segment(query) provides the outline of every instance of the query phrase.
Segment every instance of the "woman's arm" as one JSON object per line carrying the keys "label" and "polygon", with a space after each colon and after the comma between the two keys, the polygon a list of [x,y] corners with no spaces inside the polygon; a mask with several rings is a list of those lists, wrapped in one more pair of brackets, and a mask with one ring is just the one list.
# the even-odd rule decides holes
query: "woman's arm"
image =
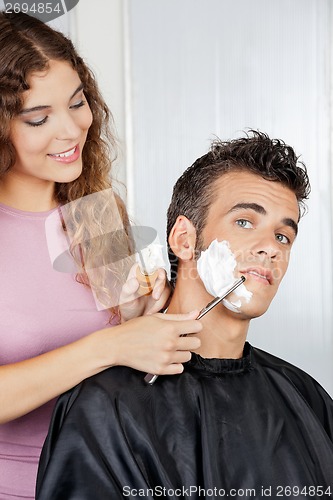
{"label": "woman's arm", "polygon": [[190,359],[191,355],[190,351],[197,349],[200,345],[200,340],[194,336],[181,337],[185,334],[198,333],[201,329],[201,323],[195,319],[200,311],[193,311],[192,313],[180,315],[170,315],[156,314],[133,319],[121,325],[99,330],[77,341],[34,358],[0,367],[0,423],[4,423],[24,415],[71,388],[86,378],[115,365],[126,365],[145,372],[158,374],[174,374],[182,372],[183,368],[182,364]]}

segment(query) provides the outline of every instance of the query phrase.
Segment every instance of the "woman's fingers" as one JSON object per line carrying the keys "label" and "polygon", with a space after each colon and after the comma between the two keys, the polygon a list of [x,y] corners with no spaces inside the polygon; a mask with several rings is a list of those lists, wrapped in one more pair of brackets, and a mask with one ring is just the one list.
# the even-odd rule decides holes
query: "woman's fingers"
{"label": "woman's fingers", "polygon": [[134,319],[127,322],[120,326],[119,334],[117,334],[117,345],[114,346],[118,353],[119,358],[117,364],[122,364],[145,372],[154,373],[159,375],[166,374],[178,373],[182,371],[182,366],[176,366],[186,362],[191,358],[191,351],[197,350],[200,346],[200,339],[193,334],[199,333],[202,328],[201,322],[195,319],[199,311],[192,311],[191,313],[183,314],[155,314],[151,316],[146,316]]}
{"label": "woman's fingers", "polygon": [[136,299],[137,297],[136,293],[139,287],[139,284],[136,278],[129,278],[125,283],[122,288],[122,291],[121,296],[122,300],[130,301]]}
{"label": "woman's fingers", "polygon": [[123,322],[142,315],[153,315],[165,307],[169,299],[171,291],[171,287],[167,279],[165,270],[161,268],[158,271],[157,278],[154,284],[153,289],[151,294],[146,294],[142,295],[140,292],[140,284],[137,278],[136,272],[138,268],[138,263],[132,266],[128,276],[127,280],[123,286],[120,297],[120,309],[122,320]]}
{"label": "woman's fingers", "polygon": [[[158,313],[153,316],[155,316],[167,321],[185,321],[196,320],[196,319],[199,314],[199,309],[196,309],[187,313],[166,314]],[[201,328],[201,323],[198,321],[196,325],[195,328],[199,328],[199,330],[194,330],[196,331],[200,331],[202,327]],[[194,323],[191,323],[191,325],[195,325]]]}
{"label": "woman's fingers", "polygon": [[[160,299],[162,294],[165,290],[166,288],[169,290],[169,283],[167,280],[166,270],[159,268],[157,278],[154,284],[152,294],[152,298],[156,301]],[[170,291],[169,292],[168,294],[169,296]]]}

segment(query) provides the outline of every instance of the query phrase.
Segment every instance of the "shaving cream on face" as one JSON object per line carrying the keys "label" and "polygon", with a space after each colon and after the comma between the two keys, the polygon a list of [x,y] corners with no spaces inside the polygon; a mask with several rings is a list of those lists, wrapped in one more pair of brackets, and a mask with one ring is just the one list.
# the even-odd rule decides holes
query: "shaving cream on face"
{"label": "shaving cream on face", "polygon": [[[237,263],[235,258],[227,241],[218,241],[217,239],[212,241],[207,250],[202,251],[197,263],[197,267],[198,273],[208,293],[215,297],[220,297],[236,280],[234,273]],[[241,305],[243,298],[247,303],[251,298],[253,293],[246,289],[245,285],[241,284],[233,293],[237,296],[238,300],[223,299],[223,303],[225,307],[234,312],[240,312]]]}

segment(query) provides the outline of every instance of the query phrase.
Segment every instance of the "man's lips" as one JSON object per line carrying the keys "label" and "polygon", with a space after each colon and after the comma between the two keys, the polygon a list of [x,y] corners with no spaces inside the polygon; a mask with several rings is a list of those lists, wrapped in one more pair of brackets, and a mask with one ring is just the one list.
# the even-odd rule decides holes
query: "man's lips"
{"label": "man's lips", "polygon": [[252,277],[256,280],[266,284],[270,284],[270,286],[273,282],[273,277],[272,272],[268,269],[257,267],[253,267],[242,270],[240,270],[240,274],[244,274]]}

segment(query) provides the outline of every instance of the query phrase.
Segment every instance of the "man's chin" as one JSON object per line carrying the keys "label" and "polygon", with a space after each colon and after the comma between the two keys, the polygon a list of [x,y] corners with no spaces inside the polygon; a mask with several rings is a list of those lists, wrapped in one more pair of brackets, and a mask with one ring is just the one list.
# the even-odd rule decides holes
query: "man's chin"
{"label": "man's chin", "polygon": [[268,310],[269,306],[265,307],[265,308],[261,305],[257,307],[253,306],[255,305],[245,304],[247,305],[242,305],[237,313],[233,311],[233,314],[234,318],[242,320],[251,320],[257,318],[261,316]]}

